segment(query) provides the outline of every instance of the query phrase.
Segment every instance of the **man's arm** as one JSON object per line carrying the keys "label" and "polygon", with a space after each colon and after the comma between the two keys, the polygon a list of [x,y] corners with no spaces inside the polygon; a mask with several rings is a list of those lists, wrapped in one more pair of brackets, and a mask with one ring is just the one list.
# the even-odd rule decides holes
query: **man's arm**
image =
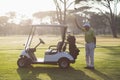
{"label": "man's arm", "polygon": [[83,31],[85,31],[85,29],[80,26],[77,21],[77,17],[76,16],[75,21],[77,28],[78,28]]}

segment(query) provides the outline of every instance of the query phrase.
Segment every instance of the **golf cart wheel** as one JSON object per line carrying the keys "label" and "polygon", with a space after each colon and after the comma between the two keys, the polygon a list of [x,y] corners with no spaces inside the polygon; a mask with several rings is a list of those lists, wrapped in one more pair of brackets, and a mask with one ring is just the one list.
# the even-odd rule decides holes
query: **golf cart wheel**
{"label": "golf cart wheel", "polygon": [[60,68],[64,69],[69,67],[70,65],[69,60],[67,58],[63,58],[61,59],[60,59],[58,63]]}
{"label": "golf cart wheel", "polygon": [[19,59],[18,59],[17,63],[18,67],[23,68],[29,66],[31,64],[31,60],[26,58],[21,58]]}

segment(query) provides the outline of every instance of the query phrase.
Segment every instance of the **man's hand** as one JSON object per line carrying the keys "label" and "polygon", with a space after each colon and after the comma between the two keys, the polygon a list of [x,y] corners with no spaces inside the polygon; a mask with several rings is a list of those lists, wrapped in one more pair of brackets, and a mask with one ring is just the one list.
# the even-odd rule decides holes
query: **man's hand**
{"label": "man's hand", "polygon": [[94,48],[96,48],[96,37],[94,37]]}
{"label": "man's hand", "polygon": [[96,48],[96,44],[94,44],[94,48]]}

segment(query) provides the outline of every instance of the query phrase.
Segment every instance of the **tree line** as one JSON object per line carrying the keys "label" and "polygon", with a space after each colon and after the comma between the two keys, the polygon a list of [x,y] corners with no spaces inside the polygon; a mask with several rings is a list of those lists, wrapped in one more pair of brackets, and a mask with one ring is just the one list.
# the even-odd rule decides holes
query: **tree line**
{"label": "tree line", "polygon": [[[95,7],[88,6],[88,1],[90,0],[76,0],[75,3],[80,5],[84,2],[81,1],[85,1],[87,5],[81,6],[78,7],[73,10],[70,10],[68,9],[72,2],[69,2],[69,5],[68,2],[69,0],[54,0],[56,7],[57,10],[55,11],[41,11],[37,12],[32,15],[33,18],[31,20],[30,18],[21,20],[19,23],[15,23],[15,18],[17,17],[17,13],[13,12],[6,13],[6,15],[2,16],[0,16],[0,35],[25,35],[29,34],[31,27],[32,23],[37,21],[39,25],[40,24],[64,24],[68,25],[68,29],[74,33],[76,34],[80,34],[81,33],[78,26],[76,25],[76,21],[81,26],[85,23],[83,22],[89,21],[92,26],[95,30],[97,35],[101,35],[102,34],[106,35],[111,34],[114,36],[112,37],[117,37],[117,34],[120,34],[120,23],[119,25],[120,19],[120,13],[118,14],[116,14],[116,9],[115,7],[114,10],[115,12],[111,11],[111,9],[110,5],[111,3],[109,1],[111,0],[104,0],[109,2],[102,3],[101,4],[109,8],[107,9],[110,10],[111,12],[112,13],[103,11],[101,9],[97,8],[95,9],[99,11],[100,12],[89,11]],[[39,34],[43,34],[46,31],[48,31],[45,33],[52,33],[56,30],[52,29],[52,30],[54,30],[49,32],[47,28],[43,30],[41,29],[39,29]],[[61,1],[63,5],[65,6],[63,10],[61,8],[59,5],[60,4]],[[98,0],[100,1],[102,0]],[[56,31],[55,33],[57,33]],[[118,1],[119,3],[119,0]]]}

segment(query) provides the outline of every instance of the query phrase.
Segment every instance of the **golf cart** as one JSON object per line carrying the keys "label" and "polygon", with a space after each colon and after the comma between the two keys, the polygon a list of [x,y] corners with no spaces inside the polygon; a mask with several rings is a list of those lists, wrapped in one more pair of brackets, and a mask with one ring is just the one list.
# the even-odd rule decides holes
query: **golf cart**
{"label": "golf cart", "polygon": [[[32,25],[32,28],[28,38],[27,42],[25,46],[25,48],[20,55],[20,56],[17,62],[18,67],[22,68],[25,67],[26,67],[32,64],[58,64],[60,68],[68,68],[70,65],[70,63],[75,63],[75,60],[78,54],[79,54],[79,50],[77,49],[74,54],[75,54],[74,56],[70,54],[70,53],[66,51],[66,45],[69,43],[65,42],[65,36],[67,28],[67,26],[63,25]],[[45,57],[41,59],[40,57],[40,59],[36,57],[35,52],[37,48],[40,44],[45,44],[45,43],[40,37],[39,42],[34,48],[30,48],[30,45],[33,38],[33,35],[35,31],[36,26],[37,27],[57,27],[61,28],[62,36],[62,40],[59,42],[58,43],[56,46],[52,45],[48,47],[49,48],[45,51],[44,56]]]}

